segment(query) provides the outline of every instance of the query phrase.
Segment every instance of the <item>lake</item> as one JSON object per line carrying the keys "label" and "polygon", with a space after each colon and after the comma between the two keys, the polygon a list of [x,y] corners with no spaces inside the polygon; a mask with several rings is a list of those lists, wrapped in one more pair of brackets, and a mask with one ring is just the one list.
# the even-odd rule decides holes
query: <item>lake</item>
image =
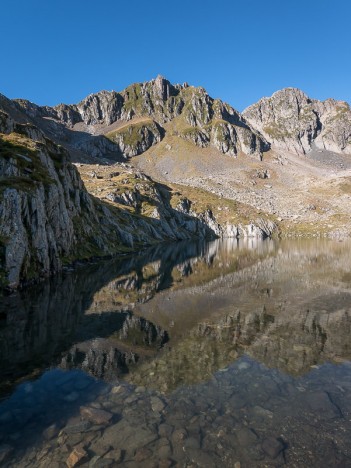
{"label": "lake", "polygon": [[134,255],[78,266],[42,283],[0,300],[0,466],[62,467],[75,466],[98,467],[281,467],[351,467],[351,240],[245,240],[227,239],[208,242],[185,242],[161,245]]}

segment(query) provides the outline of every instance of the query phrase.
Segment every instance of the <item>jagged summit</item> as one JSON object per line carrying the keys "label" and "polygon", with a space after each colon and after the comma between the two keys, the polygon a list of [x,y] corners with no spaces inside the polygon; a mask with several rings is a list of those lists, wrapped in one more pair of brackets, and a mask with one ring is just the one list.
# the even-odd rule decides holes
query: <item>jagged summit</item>
{"label": "jagged summit", "polygon": [[17,121],[28,121],[41,129],[45,135],[57,141],[69,150],[73,160],[88,160],[92,158],[128,158],[142,153],[172,135],[199,148],[213,148],[224,154],[234,157],[241,153],[261,159],[270,146],[298,154],[305,154],[314,149],[351,154],[351,113],[349,105],[345,102],[328,99],[322,102],[311,98],[299,88],[289,87],[277,91],[270,97],[265,97],[249,107],[241,114],[223,101],[211,98],[203,87],[194,87],[187,84],[173,84],[163,76],[159,75],[149,81],[132,84],[120,92],[104,90],[91,94],[75,105],[60,104],[54,107],[40,106],[23,99],[2,101],[11,112],[16,114]]}
{"label": "jagged summit", "polygon": [[304,97],[308,99],[308,97],[306,93],[300,89],[295,87],[286,87],[284,88],[283,88],[274,92],[272,96],[289,95],[294,95],[298,97]]}
{"label": "jagged summit", "polygon": [[112,91],[101,91],[88,96],[77,104],[69,105],[63,104],[53,107],[41,107],[24,100],[15,100],[17,108],[26,114],[30,121],[41,129],[48,137],[53,138],[69,150],[74,160],[92,157],[103,158],[107,156],[114,158],[119,157],[126,158],[142,153],[152,146],[158,144],[169,134],[200,148],[211,147],[224,154],[234,157],[241,153],[261,159],[264,151],[269,149],[268,142],[248,124],[239,112],[221,100],[211,98],[204,88],[178,84],[174,85],[159,74],[155,79],[141,83],[134,83],[120,92]]}
{"label": "jagged summit", "polygon": [[321,150],[327,150],[339,153],[351,154],[351,112],[350,107],[346,102],[329,99],[322,101],[312,99],[304,92],[296,88],[285,88],[276,92],[270,97],[266,97],[244,110],[243,115],[247,121],[276,147],[299,154],[306,154],[314,148]]}

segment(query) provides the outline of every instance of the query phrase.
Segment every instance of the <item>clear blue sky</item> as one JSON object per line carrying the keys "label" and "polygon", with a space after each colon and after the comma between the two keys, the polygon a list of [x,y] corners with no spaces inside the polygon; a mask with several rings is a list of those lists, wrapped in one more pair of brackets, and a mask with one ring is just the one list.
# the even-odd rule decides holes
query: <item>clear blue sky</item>
{"label": "clear blue sky", "polygon": [[131,0],[2,0],[1,5],[1,49],[0,92],[11,98],[22,97],[43,105],[77,102],[90,93],[103,89],[119,91],[131,83],[145,81],[161,74],[173,82],[188,82],[193,85],[205,87],[211,96],[222,98],[240,111],[258,99],[286,86],[299,87],[313,97],[320,99],[331,97],[351,101],[351,0]]}

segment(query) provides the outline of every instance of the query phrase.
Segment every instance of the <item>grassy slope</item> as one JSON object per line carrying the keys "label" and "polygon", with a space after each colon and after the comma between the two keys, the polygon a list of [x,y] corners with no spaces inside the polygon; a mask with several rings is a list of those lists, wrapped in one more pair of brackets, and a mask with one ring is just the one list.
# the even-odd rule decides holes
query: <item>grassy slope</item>
{"label": "grassy slope", "polygon": [[[79,165],[78,169],[88,191],[93,195],[101,199],[105,199],[106,195],[112,191],[119,194],[134,190],[137,184],[139,192],[143,195],[144,200],[142,204],[141,215],[148,217],[155,207],[155,201],[148,196],[148,189],[156,186],[162,190],[162,186],[158,185],[153,181],[140,180],[134,176],[134,172],[121,166],[113,166]],[[179,184],[168,183],[163,188],[169,194],[171,207],[176,208],[181,199],[188,198],[191,202],[191,210],[198,214],[202,213],[209,209],[215,216],[217,221],[221,224],[236,224],[241,223],[246,224],[256,219],[259,215],[257,210],[249,206],[234,200],[219,198],[217,195],[201,189]],[[109,206],[125,210],[131,213],[136,213],[136,208],[116,203],[106,200]],[[97,177],[91,177],[92,171],[96,173]],[[119,175],[114,175],[117,171]],[[269,218],[274,219],[274,215]]]}

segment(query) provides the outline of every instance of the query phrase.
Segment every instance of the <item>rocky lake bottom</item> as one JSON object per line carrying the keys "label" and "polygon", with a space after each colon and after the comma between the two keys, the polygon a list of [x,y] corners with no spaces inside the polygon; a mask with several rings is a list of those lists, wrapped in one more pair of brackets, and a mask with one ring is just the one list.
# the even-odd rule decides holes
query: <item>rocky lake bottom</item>
{"label": "rocky lake bottom", "polygon": [[0,300],[0,466],[9,467],[235,467],[351,467],[351,430],[351,242],[326,240],[265,241],[228,239],[209,242],[185,242],[161,245],[134,255],[67,269],[55,278]]}

